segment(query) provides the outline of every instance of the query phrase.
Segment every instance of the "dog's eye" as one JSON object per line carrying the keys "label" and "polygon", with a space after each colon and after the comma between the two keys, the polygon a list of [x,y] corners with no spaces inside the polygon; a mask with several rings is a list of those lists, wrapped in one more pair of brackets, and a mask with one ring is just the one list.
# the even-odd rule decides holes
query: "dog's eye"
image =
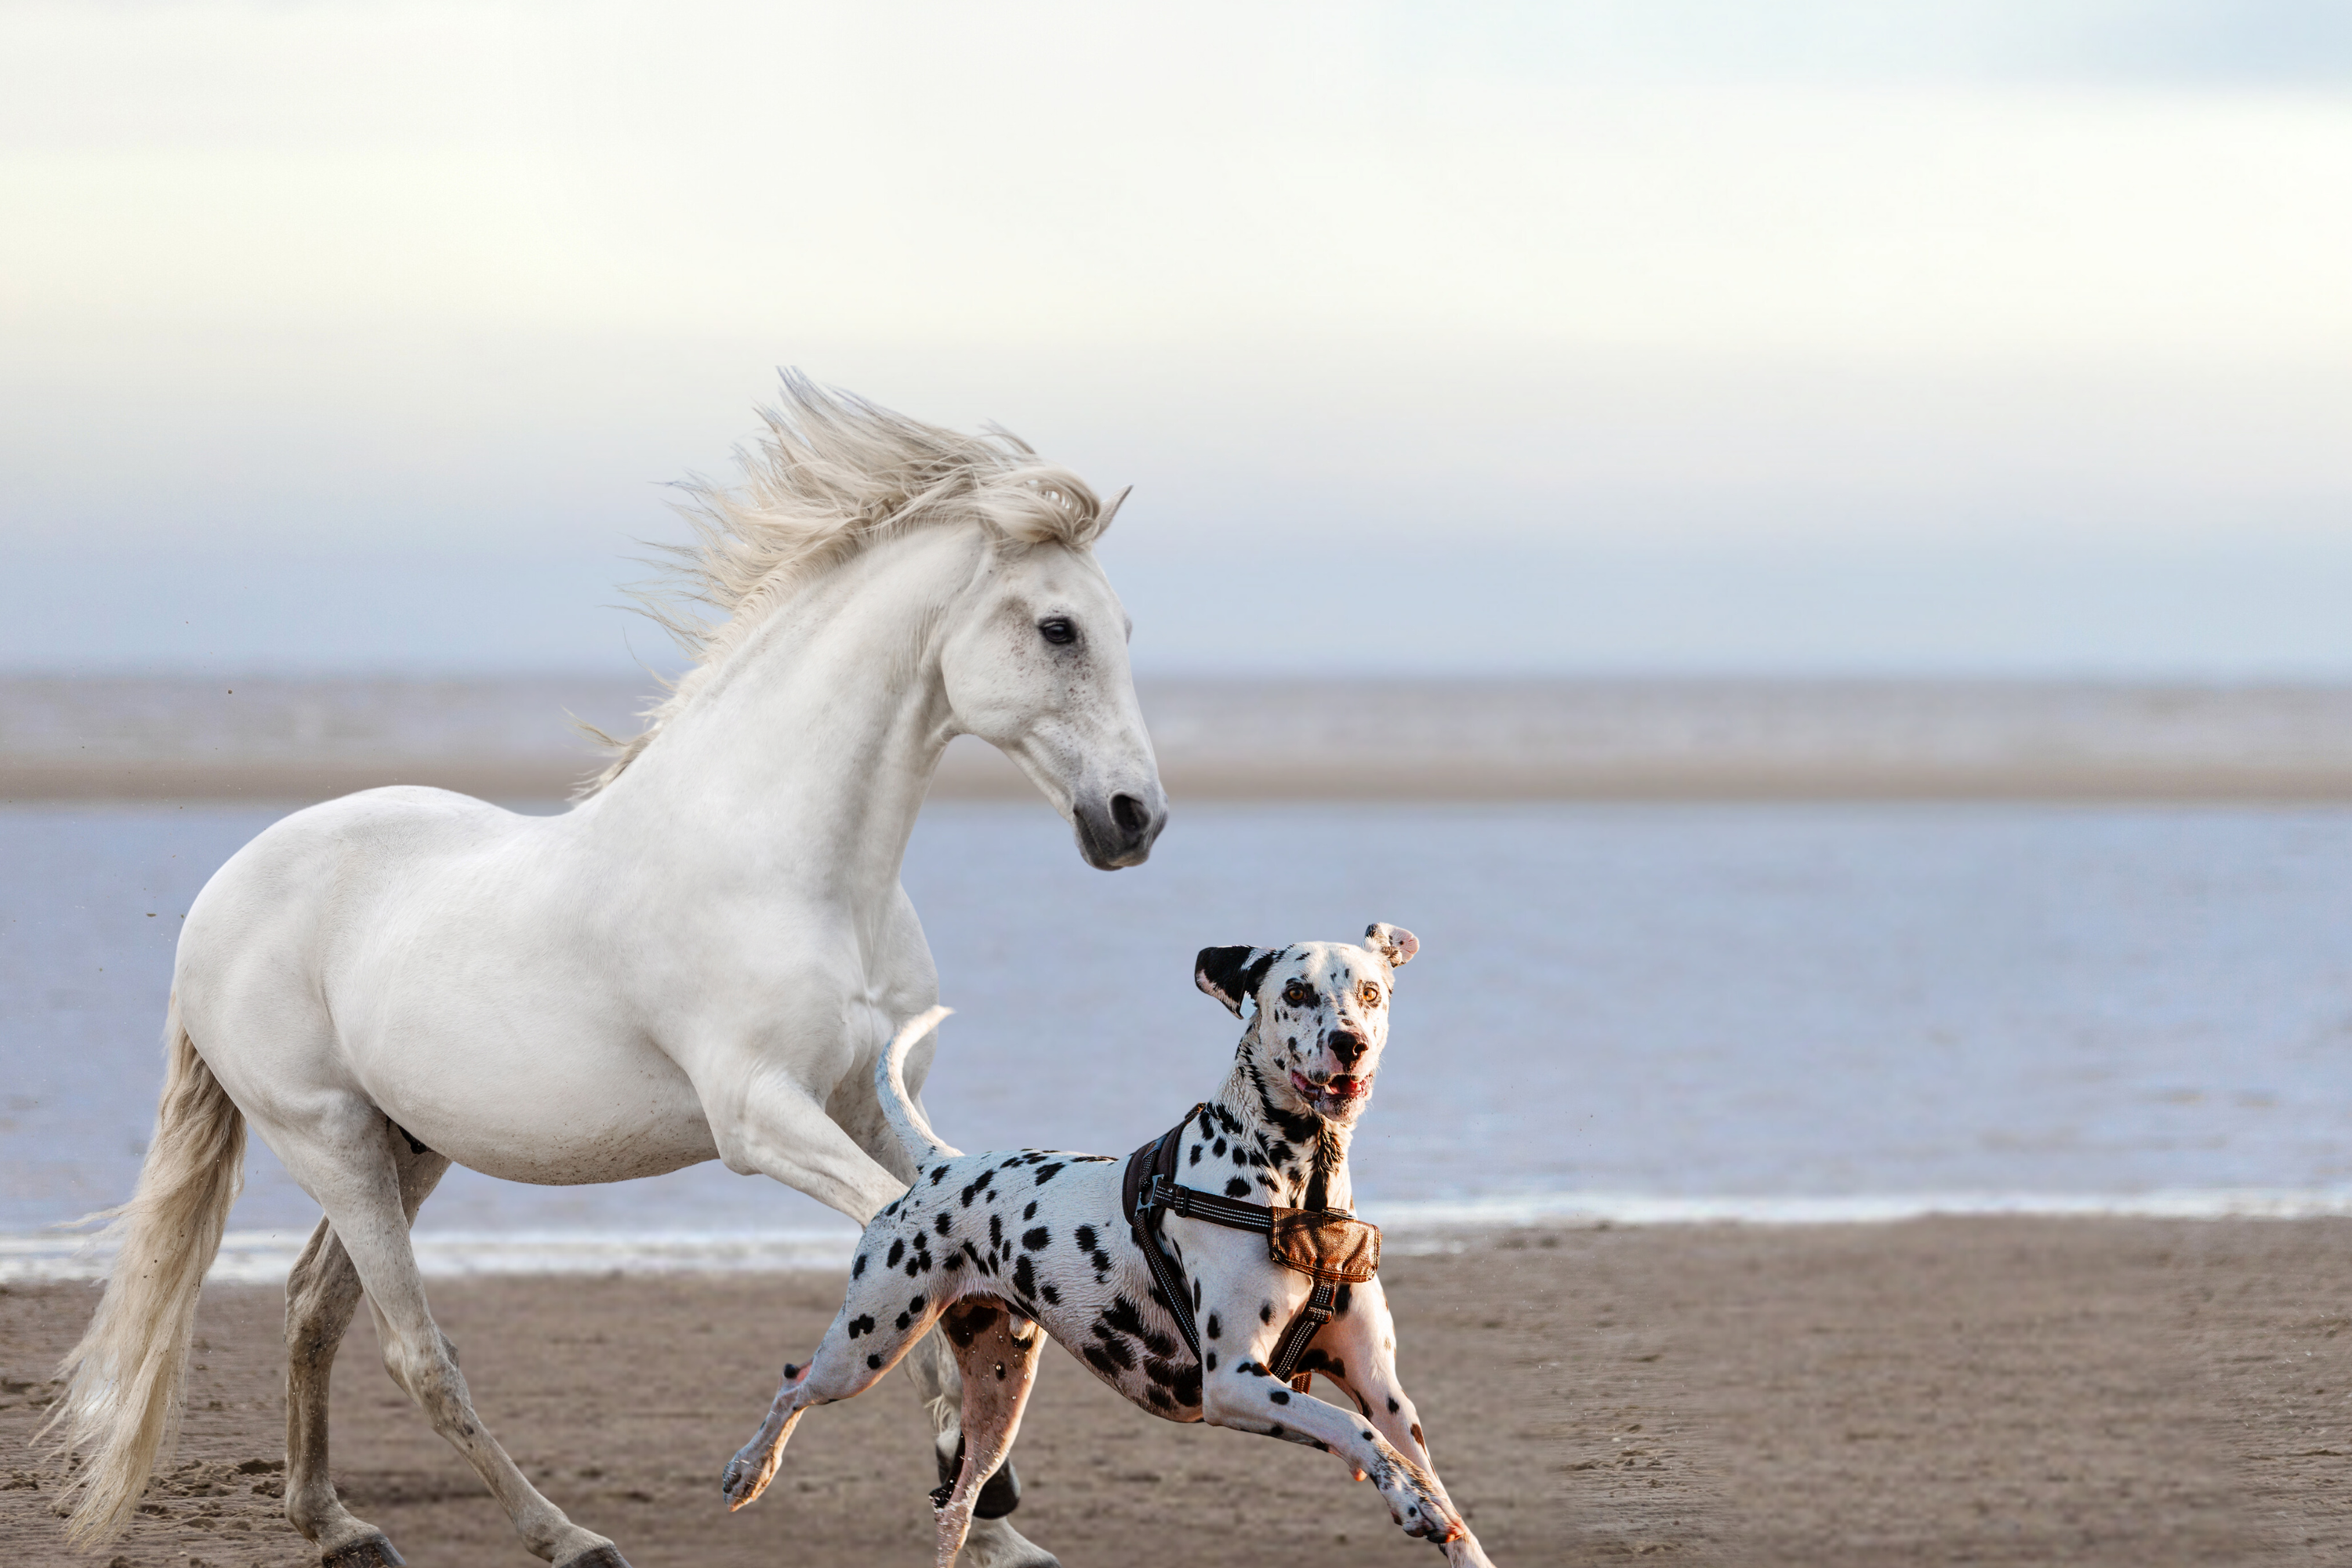
{"label": "dog's eye", "polygon": [[1303,1006],[1310,1000],[1312,993],[1303,982],[1293,981],[1284,989],[1283,999],[1286,1004],[1294,1006]]}
{"label": "dog's eye", "polygon": [[1061,617],[1053,617],[1039,623],[1038,629],[1044,639],[1050,644],[1057,646],[1068,645],[1076,641],[1077,630],[1070,620]]}
{"label": "dog's eye", "polygon": [[1361,1005],[1368,1009],[1381,1005],[1382,998],[1377,984],[1367,981],[1359,987],[1359,998]]}

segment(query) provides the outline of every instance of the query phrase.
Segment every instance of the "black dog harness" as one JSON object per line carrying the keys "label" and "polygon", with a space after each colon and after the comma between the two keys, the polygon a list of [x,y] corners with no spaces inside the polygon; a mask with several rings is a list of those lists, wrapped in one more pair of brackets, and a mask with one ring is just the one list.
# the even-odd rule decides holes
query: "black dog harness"
{"label": "black dog harness", "polygon": [[[1309,1300],[1287,1323],[1268,1364],[1269,1374],[1306,1393],[1313,1373],[1297,1372],[1297,1363],[1316,1333],[1332,1316],[1339,1286],[1366,1283],[1376,1276],[1381,1248],[1380,1230],[1342,1209],[1271,1206],[1226,1197],[1181,1184],[1177,1180],[1178,1156],[1185,1130],[1207,1107],[1202,1101],[1171,1130],[1133,1152],[1126,1165],[1121,1195],[1136,1243],[1144,1254],[1160,1294],[1196,1363],[1202,1358],[1191,1296],[1182,1271],[1163,1247],[1159,1232],[1165,1213],[1267,1236],[1270,1259],[1314,1279]],[[1308,1196],[1322,1196],[1319,1175]]]}

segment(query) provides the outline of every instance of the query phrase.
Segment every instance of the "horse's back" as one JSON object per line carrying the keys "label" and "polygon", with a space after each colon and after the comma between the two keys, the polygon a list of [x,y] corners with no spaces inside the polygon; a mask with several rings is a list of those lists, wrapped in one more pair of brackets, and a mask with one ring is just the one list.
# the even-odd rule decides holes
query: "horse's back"
{"label": "horse's back", "polygon": [[178,982],[204,984],[208,952],[255,954],[270,946],[282,963],[289,944],[268,942],[263,933],[301,933],[298,948],[315,950],[380,911],[382,903],[449,862],[482,851],[532,821],[454,792],[418,786],[391,786],[347,795],[298,811],[272,825],[241,848],[208,880],[191,909],[181,945]]}

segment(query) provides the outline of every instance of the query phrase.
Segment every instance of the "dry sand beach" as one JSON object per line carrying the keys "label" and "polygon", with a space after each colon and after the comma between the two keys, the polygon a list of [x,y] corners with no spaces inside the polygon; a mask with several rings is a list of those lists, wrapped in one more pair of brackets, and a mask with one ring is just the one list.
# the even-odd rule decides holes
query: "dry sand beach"
{"label": "dry sand beach", "polygon": [[[1451,1256],[1397,1256],[1384,1270],[1399,1310],[1403,1363],[1446,1477],[1501,1563],[1585,1563],[1633,1557],[1727,1564],[2067,1563],[2130,1565],[2343,1562],[2352,1542],[2352,1222],[2000,1218],[1861,1226],[1663,1227],[1501,1232]],[[437,1280],[433,1298],[492,1426],[557,1500],[618,1541],[638,1568],[805,1562],[911,1564],[928,1561],[918,1413],[902,1380],[806,1421],[775,1489],[740,1516],[723,1511],[715,1477],[767,1397],[778,1361],[813,1340],[838,1299],[827,1275]],[[1338,1564],[1428,1562],[1321,1454],[1150,1420],[1054,1356],[1019,1449],[1029,1493],[1021,1521],[1074,1564]],[[278,1512],[282,1404],[278,1292],[250,1286],[207,1291],[183,1455],[131,1536],[94,1561],[149,1567],[297,1565],[314,1561]],[[336,1384],[335,1474],[357,1511],[386,1527],[416,1568],[529,1563],[479,1485],[380,1373],[364,1327],[355,1331]],[[84,1285],[16,1286],[0,1296],[0,1562],[62,1564],[48,1475],[22,1448],[50,1391],[46,1376],[95,1297]]]}

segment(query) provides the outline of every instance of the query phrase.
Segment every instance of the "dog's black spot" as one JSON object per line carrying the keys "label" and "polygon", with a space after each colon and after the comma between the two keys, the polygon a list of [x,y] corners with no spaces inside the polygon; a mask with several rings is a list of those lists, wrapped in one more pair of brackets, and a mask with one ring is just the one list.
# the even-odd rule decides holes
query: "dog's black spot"
{"label": "dog's black spot", "polygon": [[1267,1435],[1271,1437],[1279,1439],[1287,1437],[1287,1429],[1279,1424],[1276,1424],[1270,1427]]}
{"label": "dog's black spot", "polygon": [[1058,1305],[1061,1300],[1058,1290],[1049,1280],[1039,1286],[1038,1295],[1049,1305]]}
{"label": "dog's black spot", "polygon": [[882,1363],[881,1358],[878,1353],[870,1353],[866,1359],[866,1363],[869,1369],[879,1369]]}
{"label": "dog's black spot", "polygon": [[1227,1152],[1228,1146],[1227,1142],[1224,1138],[1221,1137],[1215,1140],[1212,1152],[1218,1156],[1223,1156]]}
{"label": "dog's black spot", "polygon": [[1277,1389],[1269,1393],[1268,1396],[1270,1401],[1276,1405],[1286,1405],[1289,1403],[1290,1397],[1289,1393],[1286,1390]]}
{"label": "dog's black spot", "polygon": [[906,1247],[903,1238],[894,1238],[886,1259],[886,1267],[896,1268],[901,1261],[905,1254]]}
{"label": "dog's black spot", "polygon": [[989,1226],[990,1245],[992,1249],[1002,1247],[1004,1240],[1001,1215],[992,1212],[989,1217]]}
{"label": "dog's black spot", "polygon": [[1038,1203],[1033,1200],[1025,1206],[1023,1216],[1024,1221],[1033,1220],[1035,1216]]}
{"label": "dog's black spot", "polygon": [[1268,1152],[1268,1158],[1271,1163],[1280,1163],[1290,1160],[1294,1152],[1287,1143],[1277,1142]]}
{"label": "dog's black spot", "polygon": [[876,1327],[876,1321],[869,1315],[862,1315],[851,1321],[846,1326],[846,1336],[853,1340],[862,1334],[873,1331]]}
{"label": "dog's black spot", "polygon": [[1111,1267],[1111,1259],[1104,1250],[1098,1248],[1092,1251],[1089,1261],[1097,1273],[1098,1282],[1107,1275]]}
{"label": "dog's black spot", "polygon": [[1142,1370],[1150,1380],[1163,1386],[1172,1386],[1181,1374],[1181,1369],[1164,1359],[1153,1357],[1145,1360]]}
{"label": "dog's black spot", "polygon": [[1225,1189],[1226,1195],[1236,1197],[1244,1197],[1248,1195],[1252,1190],[1250,1182],[1244,1177],[1236,1176],[1228,1180]]}
{"label": "dog's black spot", "polygon": [[943,1271],[951,1271],[964,1267],[965,1258],[961,1252],[949,1254],[941,1262],[940,1267]]}
{"label": "dog's black spot", "polygon": [[1322,1372],[1336,1382],[1345,1382],[1346,1371],[1344,1362],[1318,1347],[1304,1352],[1298,1361],[1297,1370],[1300,1372]]}
{"label": "dog's black spot", "polygon": [[1094,1251],[1097,1247],[1097,1238],[1095,1226],[1080,1224],[1073,1232],[1074,1244],[1082,1253]]}
{"label": "dog's black spot", "polygon": [[1036,1185],[1042,1185],[1057,1174],[1064,1167],[1062,1163],[1057,1163],[1039,1167],[1036,1171],[1034,1180]]}
{"label": "dog's black spot", "polygon": [[1350,1309],[1352,1299],[1352,1286],[1342,1281],[1336,1289],[1333,1310],[1335,1319],[1345,1317]]}
{"label": "dog's black spot", "polygon": [[1401,1412],[1401,1405],[1396,1398],[1391,1396],[1386,1399],[1387,1411],[1391,1414],[1395,1414]]}
{"label": "dog's black spot", "polygon": [[1369,1442],[1374,1440],[1374,1434],[1369,1430],[1361,1430],[1359,1435],[1361,1440]]}
{"label": "dog's black spot", "polygon": [[1099,1345],[1086,1345],[1081,1350],[1082,1357],[1107,1376],[1116,1378],[1121,1369],[1114,1359]]}
{"label": "dog's black spot", "polygon": [[1033,1251],[1042,1249],[1049,1244],[1050,1235],[1047,1227],[1040,1226],[1032,1228],[1024,1233],[1021,1239],[1024,1247]]}
{"label": "dog's black spot", "polygon": [[927,1296],[919,1294],[911,1298],[909,1305],[909,1311],[920,1311],[927,1303]]}
{"label": "dog's black spot", "polygon": [[909,1279],[917,1277],[932,1266],[928,1254],[908,1258],[905,1266],[905,1273]]}
{"label": "dog's black spot", "polygon": [[1266,1370],[1262,1364],[1252,1361],[1245,1361],[1236,1364],[1233,1370],[1235,1375],[1266,1375]]}
{"label": "dog's black spot", "polygon": [[897,1315],[896,1326],[898,1331],[903,1331],[909,1327],[911,1321],[910,1313],[902,1312]]}
{"label": "dog's black spot", "polygon": [[943,1163],[931,1171],[929,1177],[930,1184],[936,1186],[940,1184],[948,1173],[949,1168],[948,1164]]}
{"label": "dog's black spot", "polygon": [[[1092,1326],[1100,1342],[1100,1351],[1121,1370],[1132,1371],[1136,1364],[1134,1355],[1124,1340],[1098,1322]],[[1090,1353],[1089,1360],[1095,1359]]]}
{"label": "dog's black spot", "polygon": [[1201,1161],[1203,1152],[1203,1145],[1195,1142],[1191,1148],[1188,1159],[1188,1165],[1196,1166]]}
{"label": "dog's black spot", "polygon": [[1205,1326],[1206,1337],[1213,1340],[1221,1338],[1221,1322],[1218,1315],[1213,1312],[1209,1315]]}
{"label": "dog's black spot", "polygon": [[1270,1300],[1262,1303],[1259,1316],[1261,1322],[1270,1324],[1273,1314],[1273,1307]]}
{"label": "dog's black spot", "polygon": [[1217,1363],[1216,1352],[1213,1350],[1205,1352],[1204,1360],[1205,1370],[1212,1372],[1215,1370]]}
{"label": "dog's black spot", "polygon": [[1157,1408],[1170,1409],[1174,1407],[1174,1402],[1167,1393],[1156,1386],[1148,1386],[1145,1391],[1149,1402]]}
{"label": "dog's black spot", "polygon": [[865,1269],[867,1259],[866,1254],[860,1253],[856,1258],[853,1265],[852,1279],[856,1279],[861,1276]]}
{"label": "dog's black spot", "polygon": [[949,1235],[951,1229],[952,1222],[948,1213],[942,1211],[935,1215],[934,1227],[937,1233],[942,1237]]}
{"label": "dog's black spot", "polygon": [[895,1200],[882,1211],[884,1216],[895,1215],[898,1209],[903,1200]]}
{"label": "dog's black spot", "polygon": [[1013,1271],[1012,1279],[1015,1289],[1024,1298],[1034,1296],[1034,1272],[1031,1258],[1024,1254],[1017,1259]]}

